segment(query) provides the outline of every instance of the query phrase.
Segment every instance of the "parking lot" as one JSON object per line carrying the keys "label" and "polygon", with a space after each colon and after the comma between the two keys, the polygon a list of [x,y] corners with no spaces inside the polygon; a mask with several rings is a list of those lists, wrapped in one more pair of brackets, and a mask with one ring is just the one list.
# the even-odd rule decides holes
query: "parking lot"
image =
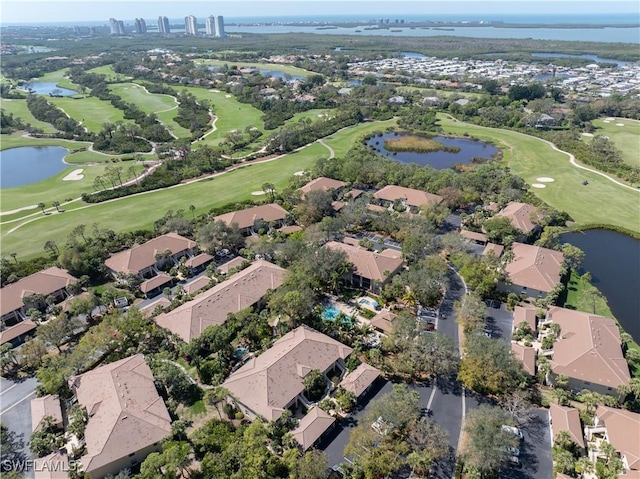
{"label": "parking lot", "polygon": [[[487,323],[485,330],[490,333],[492,338],[501,338],[508,342],[510,342],[512,336],[513,322],[513,313],[507,310],[505,304],[496,301],[492,304],[494,305],[486,307]],[[500,306],[497,308],[492,306]]]}

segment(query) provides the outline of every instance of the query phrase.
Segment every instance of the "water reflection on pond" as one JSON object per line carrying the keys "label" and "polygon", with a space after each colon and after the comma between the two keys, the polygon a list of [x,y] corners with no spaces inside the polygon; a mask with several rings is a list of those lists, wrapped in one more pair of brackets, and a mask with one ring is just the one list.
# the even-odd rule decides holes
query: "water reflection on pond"
{"label": "water reflection on pond", "polygon": [[27,147],[12,148],[0,152],[0,188],[9,188],[31,184],[52,177],[69,166],[62,161],[69,151],[65,148],[54,146],[29,147]]}

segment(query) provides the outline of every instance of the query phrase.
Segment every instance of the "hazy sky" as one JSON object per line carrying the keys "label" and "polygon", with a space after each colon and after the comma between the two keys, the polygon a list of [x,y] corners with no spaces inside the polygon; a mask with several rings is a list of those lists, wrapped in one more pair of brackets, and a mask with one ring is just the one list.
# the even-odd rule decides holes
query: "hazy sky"
{"label": "hazy sky", "polygon": [[92,0],[0,0],[0,20],[1,24],[10,23],[94,21],[107,22],[109,18],[130,19],[137,17],[152,19],[160,15],[176,18],[190,14],[203,16],[213,14],[229,17],[266,16],[280,16],[362,14],[363,19],[374,18],[379,15],[420,14],[436,14],[449,13],[462,14],[521,13],[525,14],[600,13],[629,13],[629,22],[640,22],[640,3],[636,1],[580,0],[548,1],[524,0],[500,0],[488,1],[480,0],[452,1],[440,0],[388,1],[354,0],[325,0],[321,2],[316,0],[278,1],[260,0],[210,1],[144,0],[131,1],[125,0],[96,1]]}

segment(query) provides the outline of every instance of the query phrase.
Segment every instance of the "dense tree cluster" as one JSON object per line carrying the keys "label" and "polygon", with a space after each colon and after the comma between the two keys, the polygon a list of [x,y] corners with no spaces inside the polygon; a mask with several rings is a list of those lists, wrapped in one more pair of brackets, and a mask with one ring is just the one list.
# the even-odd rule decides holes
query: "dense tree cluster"
{"label": "dense tree cluster", "polygon": [[43,96],[31,94],[27,98],[27,106],[29,110],[33,115],[38,120],[52,124],[57,129],[67,134],[67,136],[80,136],[84,135],[84,131],[81,125],[75,120],[69,117],[61,110],[49,102]]}

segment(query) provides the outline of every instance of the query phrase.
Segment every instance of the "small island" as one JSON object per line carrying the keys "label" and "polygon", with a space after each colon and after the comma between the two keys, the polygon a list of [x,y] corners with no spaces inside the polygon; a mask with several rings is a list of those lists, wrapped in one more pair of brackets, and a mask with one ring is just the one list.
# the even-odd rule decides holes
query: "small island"
{"label": "small island", "polygon": [[460,152],[460,148],[456,146],[448,146],[441,142],[429,137],[414,135],[404,135],[396,138],[388,138],[384,140],[384,145],[387,150],[393,152],[409,152],[426,153],[439,151],[443,151],[452,153],[456,153]]}

